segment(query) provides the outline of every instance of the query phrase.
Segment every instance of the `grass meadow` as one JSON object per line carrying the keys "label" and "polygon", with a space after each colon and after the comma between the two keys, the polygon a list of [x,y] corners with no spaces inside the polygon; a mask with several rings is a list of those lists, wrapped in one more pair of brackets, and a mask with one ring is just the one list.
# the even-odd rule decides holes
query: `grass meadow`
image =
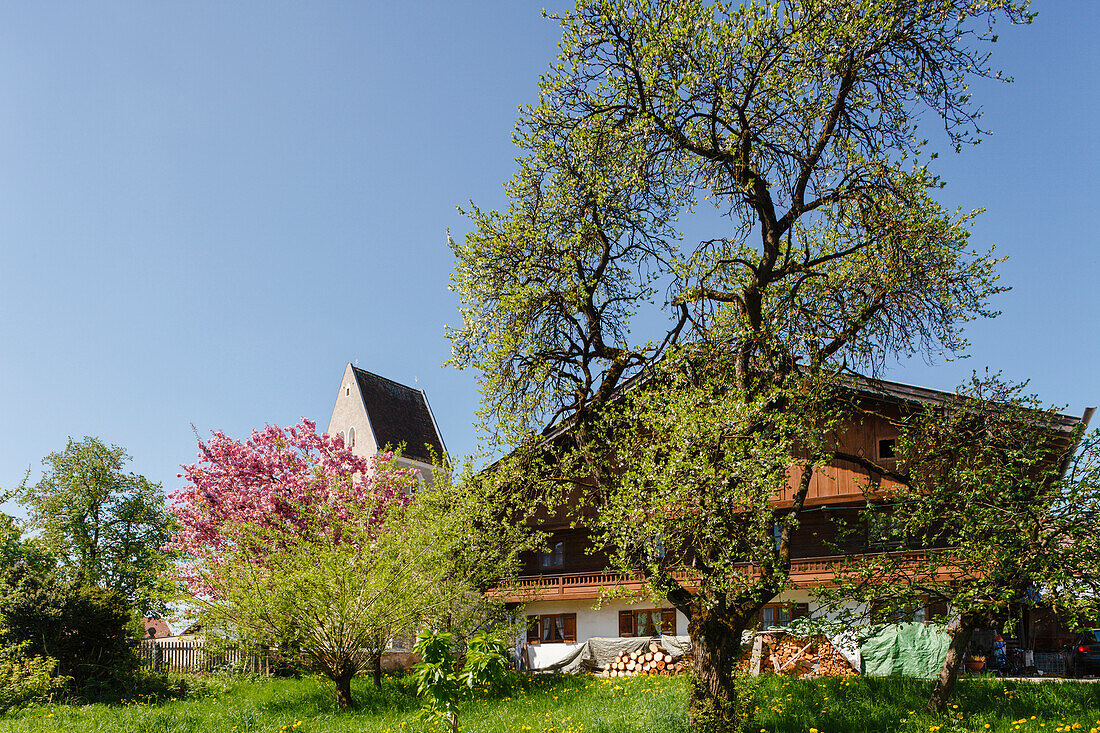
{"label": "grass meadow", "polygon": [[[426,733],[439,729],[414,716],[419,707],[409,678],[387,678],[382,690],[375,690],[368,679],[355,680],[356,710],[336,712],[330,684],[317,678],[284,679],[195,678],[184,696],[126,700],[114,705],[37,705],[0,717],[0,733],[51,731],[160,733],[251,732],[278,733],[332,733],[348,731],[375,731],[379,733]],[[1100,732],[1100,686],[1081,683],[1004,683],[992,678],[962,680],[948,716],[930,716],[921,711],[931,683],[913,680],[848,678],[795,681],[766,675],[760,685],[751,733],[847,733],[892,731],[931,733],[978,732],[1068,733],[1072,731]],[[687,731],[685,708],[687,681],[684,677],[599,678],[587,676],[519,677],[508,691],[492,697],[468,700],[461,709],[460,728],[465,733],[679,733]]]}

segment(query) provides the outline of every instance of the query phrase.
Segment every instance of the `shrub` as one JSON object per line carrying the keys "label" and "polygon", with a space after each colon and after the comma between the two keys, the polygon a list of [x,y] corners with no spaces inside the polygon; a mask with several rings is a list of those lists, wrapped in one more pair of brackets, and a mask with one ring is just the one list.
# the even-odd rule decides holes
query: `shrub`
{"label": "shrub", "polygon": [[59,675],[70,678],[73,692],[86,699],[97,699],[132,687],[138,664],[129,625],[132,611],[121,593],[77,582],[68,583],[51,576],[43,576],[18,570],[10,573],[0,588],[0,643],[23,646],[25,655],[55,658]]}
{"label": "shrub", "polygon": [[423,698],[424,707],[418,715],[440,723],[449,722],[452,733],[458,730],[458,701],[464,685],[466,690],[500,688],[508,677],[506,647],[497,639],[483,632],[474,635],[470,639],[461,670],[456,674],[458,662],[452,648],[454,637],[451,633],[424,631],[419,634],[414,648],[423,660],[414,667],[413,676],[417,686],[417,693]]}
{"label": "shrub", "polygon": [[15,646],[0,646],[0,714],[25,704],[42,700],[52,692],[63,688],[69,678],[53,676],[58,662],[50,657],[24,655],[26,644]]}

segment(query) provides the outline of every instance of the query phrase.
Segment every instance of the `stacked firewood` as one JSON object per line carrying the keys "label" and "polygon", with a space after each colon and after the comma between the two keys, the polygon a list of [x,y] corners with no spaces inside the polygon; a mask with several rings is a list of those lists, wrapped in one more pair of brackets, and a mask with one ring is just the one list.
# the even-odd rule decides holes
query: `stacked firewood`
{"label": "stacked firewood", "polygon": [[646,648],[629,652],[620,652],[613,661],[603,666],[602,671],[611,677],[621,677],[641,674],[660,675],[667,675],[676,674],[690,669],[690,655],[675,656],[661,649],[659,644],[652,642]]}
{"label": "stacked firewood", "polygon": [[[856,671],[845,657],[823,636],[804,639],[793,638],[786,635],[777,636],[765,635],[761,638],[760,672],[772,672],[794,677],[818,676],[830,677],[857,675]],[[750,658],[746,658],[745,664],[751,666]],[[746,667],[746,671],[754,671]]]}

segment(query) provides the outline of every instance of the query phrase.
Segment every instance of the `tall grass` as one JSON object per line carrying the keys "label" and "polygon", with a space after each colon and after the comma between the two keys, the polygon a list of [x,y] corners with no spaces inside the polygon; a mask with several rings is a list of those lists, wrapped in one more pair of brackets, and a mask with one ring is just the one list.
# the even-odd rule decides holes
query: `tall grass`
{"label": "tall grass", "polygon": [[[856,678],[804,681],[765,676],[758,691],[756,719],[750,731],[773,733],[847,733],[893,731],[908,733],[1010,732],[1045,733],[1100,730],[1100,686],[1080,683],[1005,684],[995,680],[962,680],[950,716],[931,716],[921,712],[931,684],[913,680]],[[0,733],[49,731],[162,733],[251,732],[278,733],[334,733],[348,731],[376,731],[380,733],[430,733],[432,725],[415,717],[419,704],[408,678],[387,678],[382,689],[376,691],[367,679],[356,679],[354,688],[357,710],[336,711],[331,685],[319,679],[283,680],[210,678],[189,686],[186,699],[173,698],[126,700],[119,704],[34,706],[0,718]],[[685,733],[686,678],[612,678],[568,677],[520,677],[506,692],[465,702],[459,715],[463,733]]]}

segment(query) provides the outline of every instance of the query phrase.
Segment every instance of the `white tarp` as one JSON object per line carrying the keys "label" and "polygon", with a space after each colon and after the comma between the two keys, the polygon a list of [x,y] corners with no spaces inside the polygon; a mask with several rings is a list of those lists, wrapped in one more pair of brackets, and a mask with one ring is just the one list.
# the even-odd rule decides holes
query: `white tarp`
{"label": "white tarp", "polygon": [[[657,637],[594,637],[579,643],[527,644],[526,651],[527,663],[524,668],[539,672],[562,672],[575,673],[584,670],[594,671],[613,661],[621,653],[647,648],[651,642],[657,642],[663,651],[677,657],[692,652],[690,636],[663,636]],[[859,643],[853,634],[841,634],[827,639],[858,671],[861,667]],[[750,646],[756,633],[774,636],[785,634],[785,630],[774,629],[764,632],[745,631],[742,642]]]}
{"label": "white tarp", "polygon": [[593,637],[581,643],[571,644],[560,643],[546,644],[528,644],[526,651],[531,670],[541,672],[579,672],[583,669],[596,670],[613,661],[622,652],[629,652],[648,648],[650,643],[657,642],[662,650],[674,656],[680,656],[691,651],[690,636],[665,636],[656,637],[627,637],[619,638]]}

